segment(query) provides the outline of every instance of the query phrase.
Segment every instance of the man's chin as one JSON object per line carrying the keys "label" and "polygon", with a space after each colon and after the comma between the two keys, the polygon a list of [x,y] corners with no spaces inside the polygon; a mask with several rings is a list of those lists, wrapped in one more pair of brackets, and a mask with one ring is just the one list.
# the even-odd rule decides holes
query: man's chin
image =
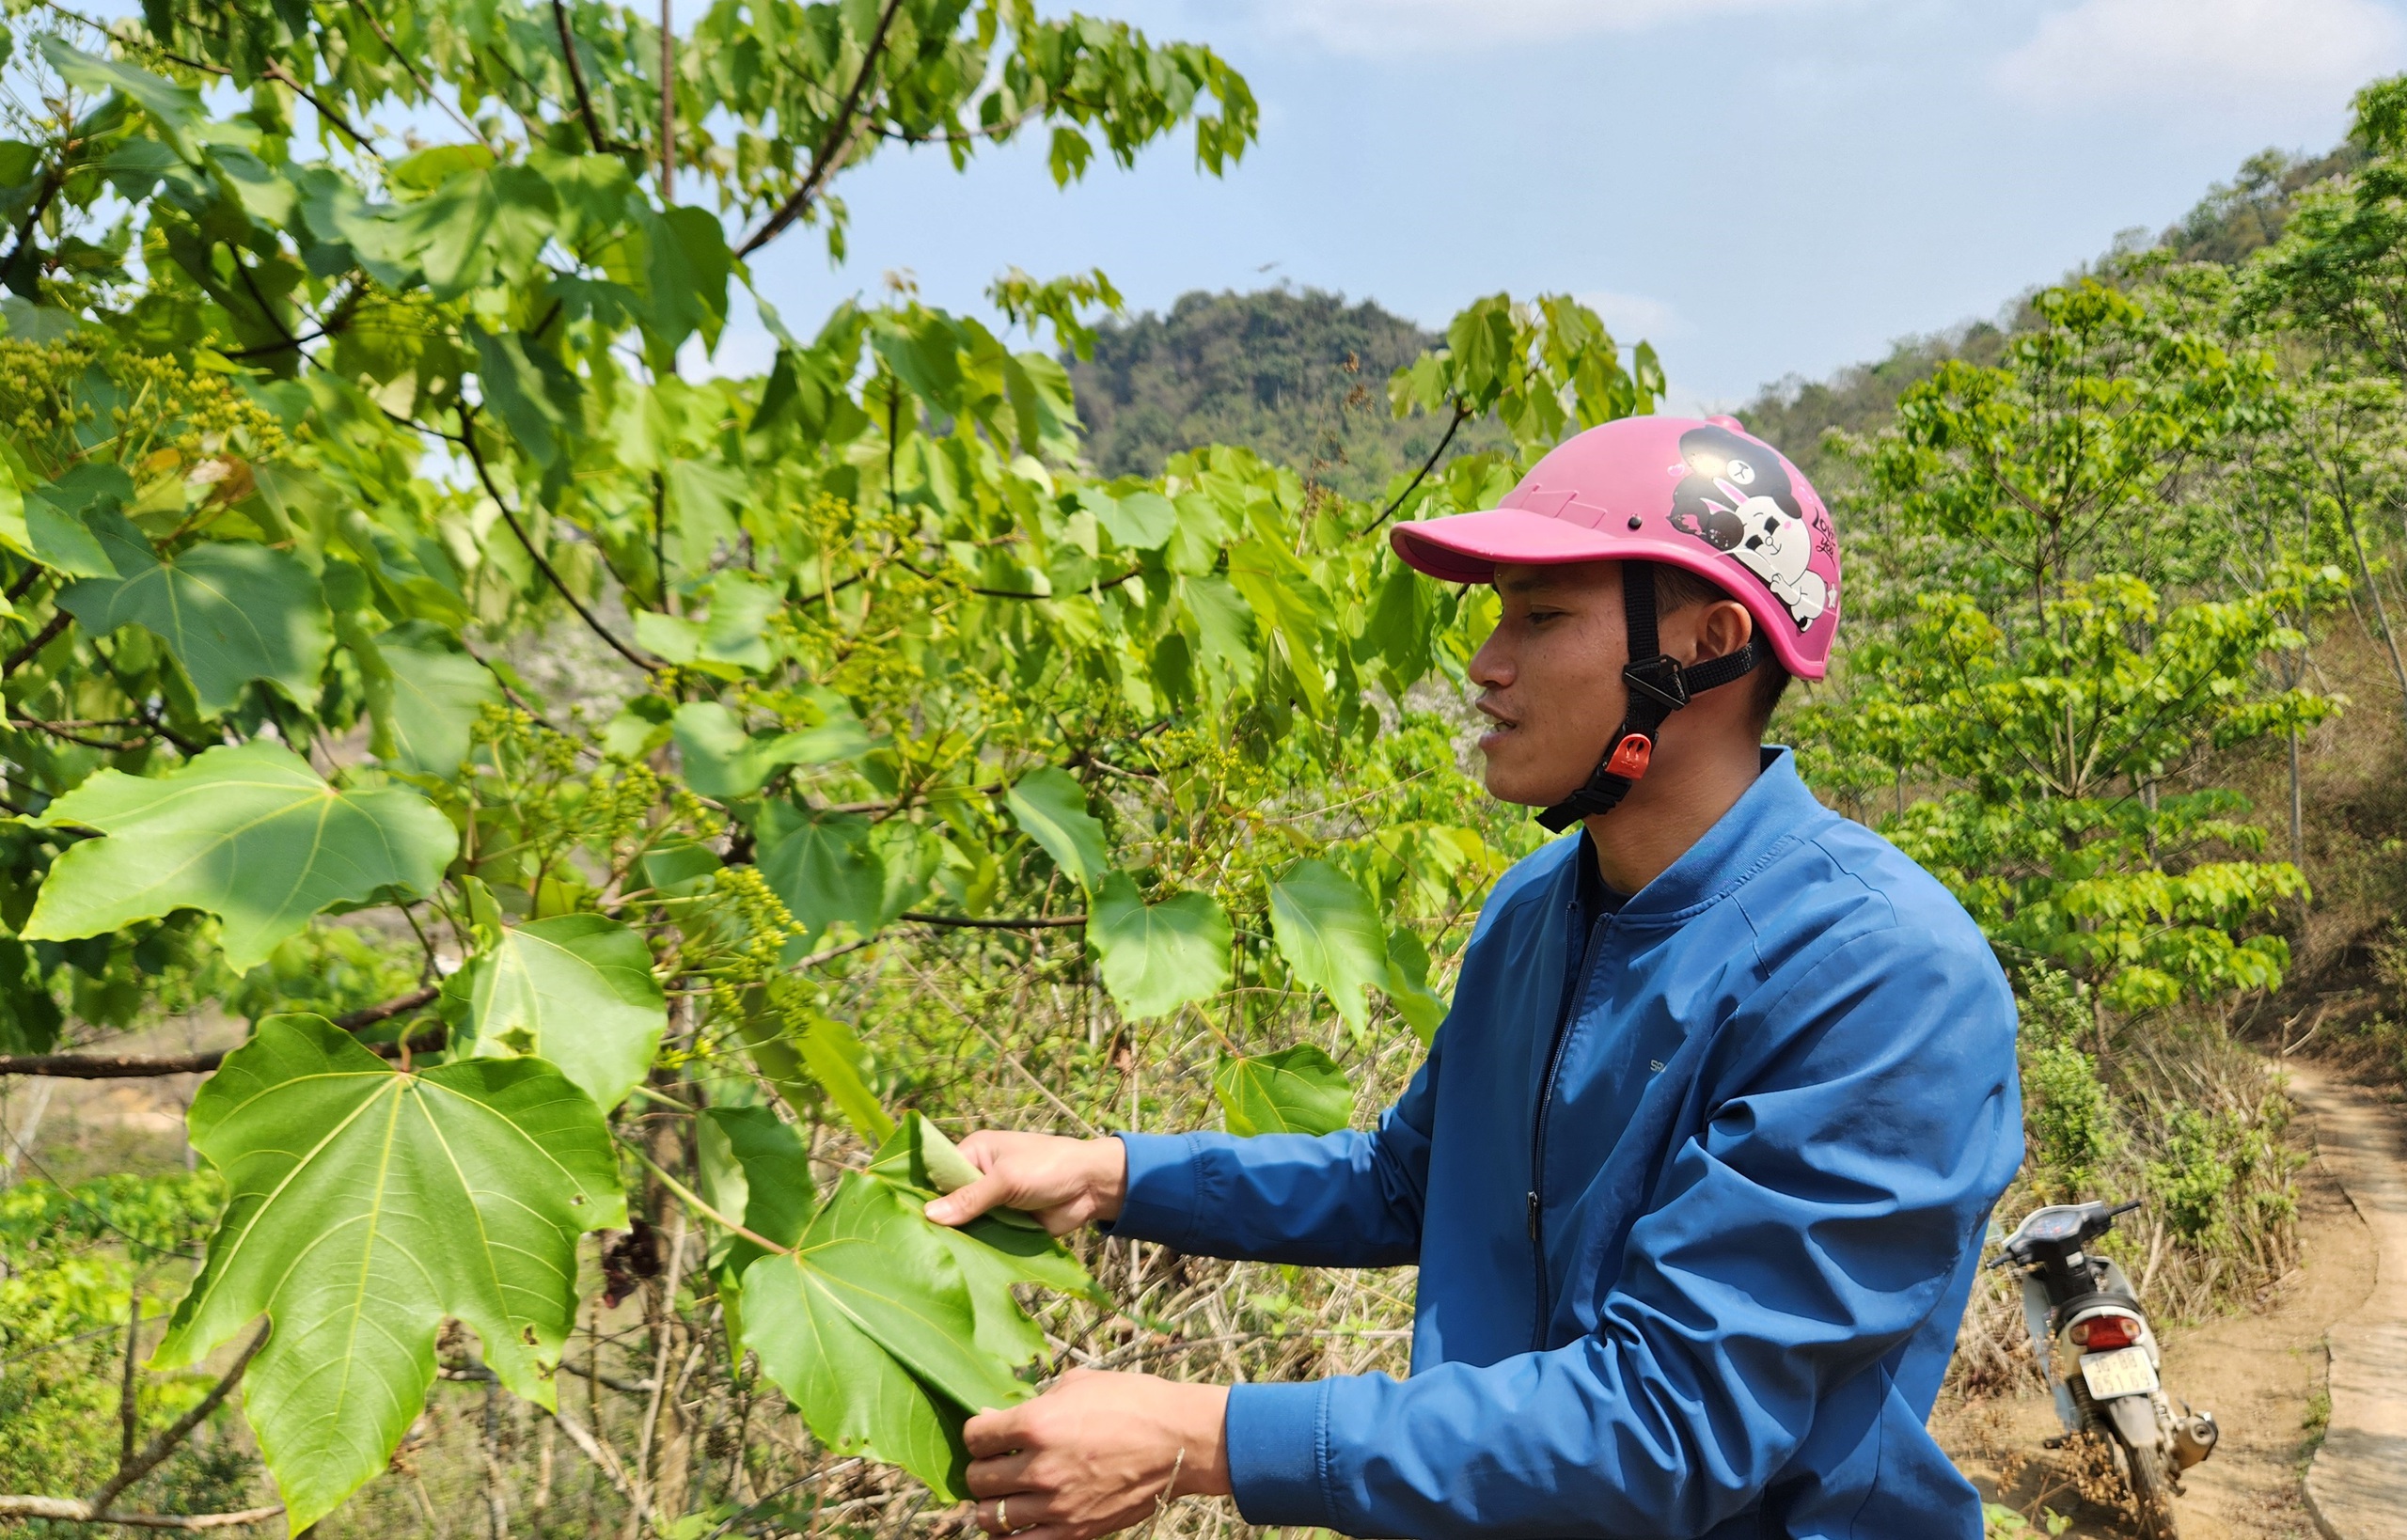
{"label": "man's chin", "polygon": [[1533,808],[1549,807],[1563,799],[1566,793],[1552,789],[1551,778],[1533,777],[1509,766],[1501,766],[1491,761],[1486,768],[1484,781],[1490,795],[1505,803]]}

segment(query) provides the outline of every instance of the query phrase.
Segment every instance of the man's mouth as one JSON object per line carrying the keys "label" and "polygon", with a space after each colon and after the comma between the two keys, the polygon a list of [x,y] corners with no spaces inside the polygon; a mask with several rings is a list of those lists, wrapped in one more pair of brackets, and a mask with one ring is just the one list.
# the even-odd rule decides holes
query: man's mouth
{"label": "man's mouth", "polygon": [[1483,752],[1489,752],[1507,736],[1518,729],[1519,724],[1488,702],[1484,700],[1476,702],[1476,709],[1490,718],[1493,725],[1478,739],[1478,746]]}

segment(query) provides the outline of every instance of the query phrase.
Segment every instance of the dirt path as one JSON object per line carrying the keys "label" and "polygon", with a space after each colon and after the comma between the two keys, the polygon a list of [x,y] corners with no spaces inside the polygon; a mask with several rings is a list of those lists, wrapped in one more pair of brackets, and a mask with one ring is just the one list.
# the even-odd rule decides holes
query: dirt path
{"label": "dirt path", "polygon": [[[2375,1283],[2373,1237],[2324,1160],[2300,1171],[2302,1264],[2262,1310],[2183,1328],[2164,1323],[2164,1380],[2171,1392],[2216,1414],[2224,1435],[2216,1454],[2186,1475],[2177,1512],[2183,1540],[2315,1540],[2320,1532],[2302,1492],[2301,1474],[2322,1419],[2327,1335],[2360,1313]],[[2035,1393],[1942,1410],[1933,1430],[1987,1498],[2034,1515],[2043,1505],[2074,1520],[2067,1534],[2087,1540],[2124,1540],[2133,1532],[2113,1492],[2096,1485],[2085,1499],[2073,1462],[2039,1446],[2060,1429],[2047,1396]]]}
{"label": "dirt path", "polygon": [[2305,1478],[2307,1504],[2328,1540],[2397,1540],[2407,1535],[2407,1142],[2397,1114],[2359,1089],[2339,1084],[2307,1067],[2293,1074],[2292,1096],[2316,1118],[2320,1159],[2332,1171],[2369,1230],[2375,1252],[2373,1284],[2363,1307],[2336,1325],[2330,1337],[2330,1427]]}

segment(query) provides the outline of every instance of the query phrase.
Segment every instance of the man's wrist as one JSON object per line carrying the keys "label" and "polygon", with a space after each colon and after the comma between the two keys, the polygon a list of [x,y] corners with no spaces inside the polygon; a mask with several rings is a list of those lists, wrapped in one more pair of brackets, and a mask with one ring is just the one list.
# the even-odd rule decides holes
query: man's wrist
{"label": "man's wrist", "polygon": [[1119,1218],[1126,1196],[1128,1161],[1125,1145],[1118,1137],[1104,1136],[1087,1141],[1093,1162],[1088,1177],[1089,1189],[1096,1219],[1107,1223]]}

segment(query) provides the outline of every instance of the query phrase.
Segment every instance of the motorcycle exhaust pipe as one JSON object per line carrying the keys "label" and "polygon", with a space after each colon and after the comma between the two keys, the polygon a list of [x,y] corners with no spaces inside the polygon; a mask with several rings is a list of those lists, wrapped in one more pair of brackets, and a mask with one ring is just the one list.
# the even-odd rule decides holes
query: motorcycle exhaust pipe
{"label": "motorcycle exhaust pipe", "polygon": [[2173,1426],[2173,1452],[2177,1469],[2185,1470],[2207,1458],[2213,1451],[2219,1438],[2219,1428],[2211,1412],[2195,1412],[2175,1420]]}

